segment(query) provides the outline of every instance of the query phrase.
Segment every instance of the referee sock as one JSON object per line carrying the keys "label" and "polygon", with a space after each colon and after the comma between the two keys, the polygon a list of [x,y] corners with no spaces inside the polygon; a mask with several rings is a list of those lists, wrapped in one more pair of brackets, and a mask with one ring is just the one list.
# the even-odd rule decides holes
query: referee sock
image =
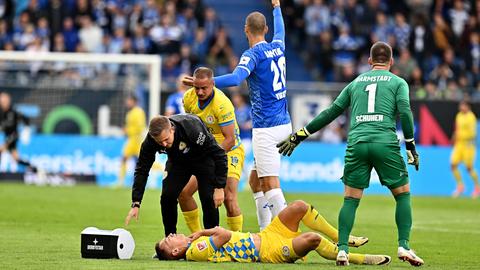
{"label": "referee sock", "polygon": [[[319,245],[315,250],[319,255],[326,259],[331,260],[336,260],[336,257],[338,253],[338,248],[331,242],[326,239],[323,236]],[[353,253],[349,254],[349,262],[356,264],[363,264],[365,259],[365,255],[363,254],[362,254]]]}
{"label": "referee sock", "polygon": [[338,233],[337,229],[327,222],[325,218],[321,215],[318,212],[312,205],[306,204],[308,205],[308,209],[303,218],[302,217],[302,222],[308,227],[313,230],[320,232],[330,238],[333,242],[337,242],[338,240]]}
{"label": "referee sock", "polygon": [[262,191],[253,194],[254,200],[255,200],[257,217],[258,223],[261,231],[270,224],[272,216],[270,209],[268,205],[268,202]]}
{"label": "referee sock", "polygon": [[124,180],[125,178],[127,166],[126,167],[126,162],[121,162],[120,170],[119,172],[118,179],[118,183],[123,185]]}
{"label": "referee sock", "polygon": [[356,213],[356,208],[357,210],[360,200],[360,199],[349,197],[345,197],[344,202],[339,214],[338,224],[339,238],[338,244],[339,250],[343,250],[348,253],[349,249],[348,248],[349,236],[353,227]]}
{"label": "referee sock", "polygon": [[409,240],[412,223],[412,215],[410,199],[410,192],[405,192],[395,196],[396,203],[396,207],[395,220],[397,225],[398,233],[398,242],[399,246],[409,250]]}
{"label": "referee sock", "polygon": [[287,207],[287,203],[284,197],[282,190],[279,188],[275,188],[265,192],[265,196],[269,204],[272,216],[272,217],[276,217],[283,209]]}
{"label": "referee sock", "polygon": [[182,212],[183,215],[187,226],[189,229],[191,233],[197,232],[201,230],[201,227],[199,215],[199,210],[200,209],[196,208],[194,210]]}
{"label": "referee sock", "polygon": [[228,217],[227,215],[226,221],[228,226],[231,231],[239,231],[241,232],[243,228],[243,216],[241,213],[240,215],[232,217]]}

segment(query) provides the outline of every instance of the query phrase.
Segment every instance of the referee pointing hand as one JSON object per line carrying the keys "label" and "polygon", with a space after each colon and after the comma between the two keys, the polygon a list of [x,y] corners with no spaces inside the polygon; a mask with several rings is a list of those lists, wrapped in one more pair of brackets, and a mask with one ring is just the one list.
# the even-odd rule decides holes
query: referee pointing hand
{"label": "referee pointing hand", "polygon": [[227,172],[227,157],[225,151],[219,146],[202,121],[196,115],[182,114],[169,117],[157,116],[150,121],[148,134],[142,144],[135,170],[132,192],[132,207],[127,216],[125,222],[127,226],[132,217],[138,220],[139,211],[150,169],[154,161],[156,152],[167,154],[168,158],[166,165],[166,176],[162,181],[161,208],[165,234],[176,233],[177,213],[177,200],[180,193],[192,175],[197,176],[199,194],[203,212],[203,222],[206,229],[215,227],[219,225],[219,213],[217,208],[223,203]]}

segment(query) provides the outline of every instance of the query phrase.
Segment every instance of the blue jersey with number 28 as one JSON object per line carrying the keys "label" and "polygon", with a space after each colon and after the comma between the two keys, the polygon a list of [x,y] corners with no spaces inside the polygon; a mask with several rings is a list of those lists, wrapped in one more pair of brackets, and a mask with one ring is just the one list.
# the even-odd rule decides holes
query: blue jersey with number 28
{"label": "blue jersey with number 28", "polygon": [[261,42],[244,52],[237,67],[244,69],[249,73],[247,80],[250,91],[250,96],[252,107],[252,120],[254,128],[260,128],[271,127],[290,123],[290,117],[288,112],[286,94],[286,59],[284,53],[285,48],[283,42],[279,40],[273,40],[271,43]]}
{"label": "blue jersey with number 28", "polygon": [[272,42],[268,43],[264,41],[256,44],[242,54],[239,63],[232,74],[220,76],[215,78],[216,87],[227,87],[241,84],[241,80],[246,78],[250,91],[250,97],[252,108],[252,120],[253,128],[264,128],[277,126],[290,123],[290,116],[288,112],[287,101],[286,96],[287,92],[286,85],[286,71],[285,44],[285,33],[283,20],[280,7],[275,7],[273,11],[274,21],[274,36]]}

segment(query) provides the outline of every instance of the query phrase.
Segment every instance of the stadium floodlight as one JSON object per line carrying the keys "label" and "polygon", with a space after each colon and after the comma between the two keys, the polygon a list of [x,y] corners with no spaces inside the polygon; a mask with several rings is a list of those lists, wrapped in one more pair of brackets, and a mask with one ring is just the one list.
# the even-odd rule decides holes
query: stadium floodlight
{"label": "stadium floodlight", "polygon": [[[70,89],[81,91],[86,89],[102,91],[120,89],[131,92],[133,87],[127,85],[131,77],[138,84],[144,84],[144,89],[148,91],[148,112],[150,118],[160,113],[161,65],[161,57],[157,55],[126,54],[90,53],[31,52],[9,51],[0,51],[0,85],[3,89],[16,88],[20,85],[34,89],[51,89],[47,94],[44,90],[43,94],[51,96],[42,97],[46,102],[43,109],[58,104],[53,104],[48,99],[52,98],[52,90],[62,88],[64,92]],[[124,111],[117,112],[117,124],[123,123]],[[124,107],[122,98],[117,97],[117,107]],[[38,102],[42,95],[42,91],[37,91],[35,96],[40,96],[34,100]],[[76,85],[73,81],[77,78],[84,81]],[[105,72],[111,74],[104,77]],[[72,73],[80,75],[71,76]],[[21,73],[25,74],[19,77]],[[68,80],[64,79],[69,76]]]}

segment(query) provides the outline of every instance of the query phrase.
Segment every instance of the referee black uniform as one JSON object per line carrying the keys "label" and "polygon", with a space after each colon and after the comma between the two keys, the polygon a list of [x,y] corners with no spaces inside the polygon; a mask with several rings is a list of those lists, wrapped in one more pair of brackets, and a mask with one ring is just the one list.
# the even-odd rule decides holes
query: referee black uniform
{"label": "referee black uniform", "polygon": [[224,188],[226,184],[227,172],[227,157],[225,152],[217,143],[200,118],[194,115],[185,114],[169,116],[170,122],[175,129],[173,146],[169,148],[165,148],[157,143],[149,134],[143,142],[135,170],[132,192],[132,202],[141,202],[149,173],[157,152],[167,154],[168,158],[166,165],[166,176],[163,180],[161,198],[160,203],[165,233],[166,237],[171,233],[176,233],[177,214],[177,198],[193,174],[198,179],[198,189],[203,211],[203,222],[205,228],[212,228],[219,225],[219,213],[213,202],[213,193],[215,188]]}

